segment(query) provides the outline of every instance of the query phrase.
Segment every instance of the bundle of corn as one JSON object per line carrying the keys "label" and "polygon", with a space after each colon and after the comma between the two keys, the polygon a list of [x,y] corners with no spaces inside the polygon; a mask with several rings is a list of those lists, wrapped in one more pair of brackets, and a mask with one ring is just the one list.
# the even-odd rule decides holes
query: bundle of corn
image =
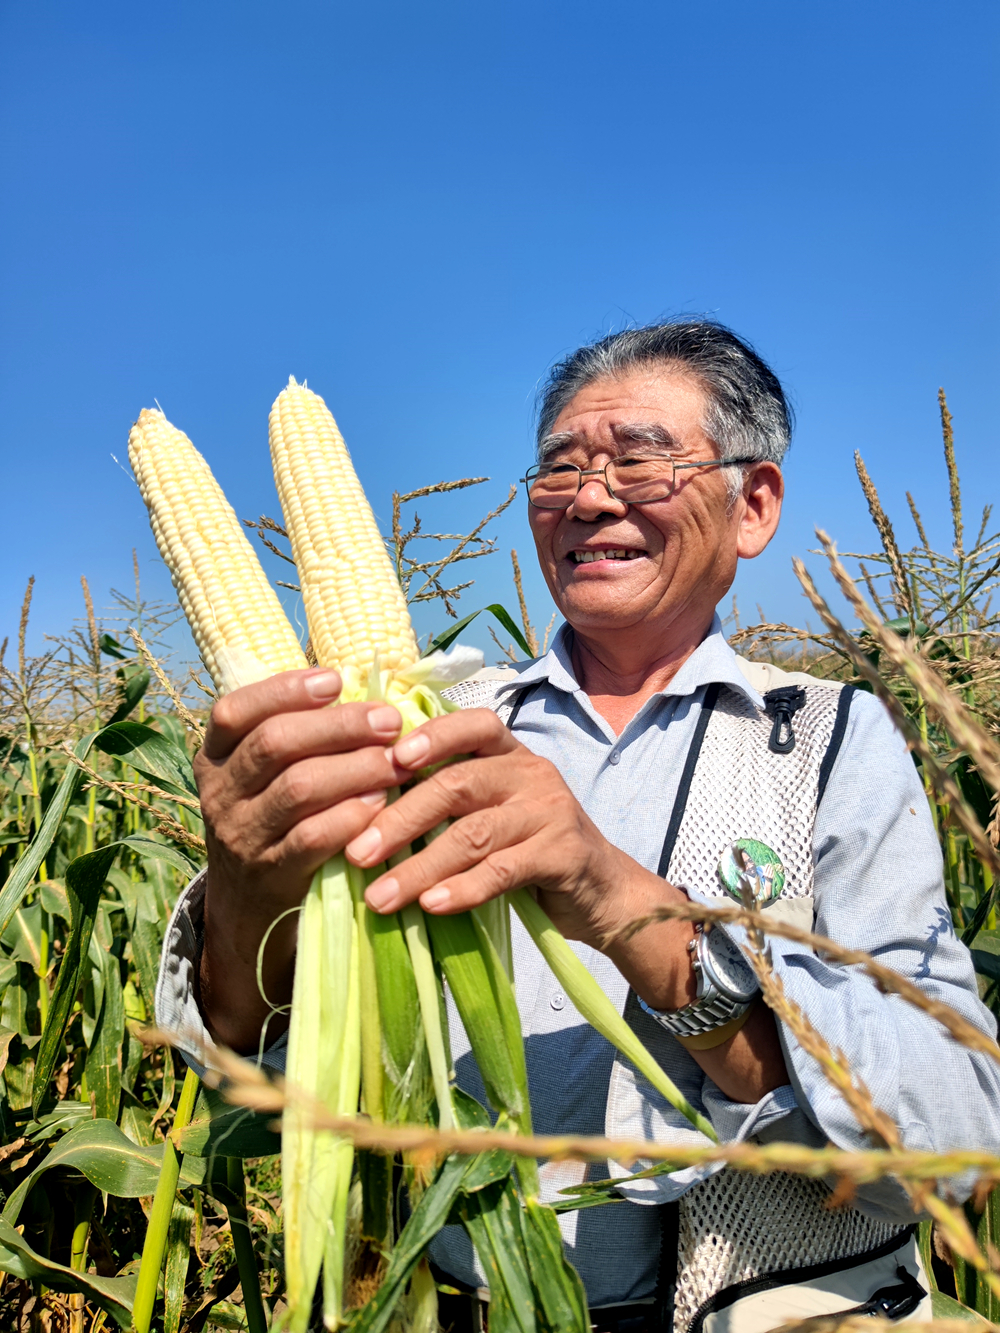
{"label": "bundle of corn", "polygon": [[[469,1119],[471,1101],[454,1089],[440,972],[448,983],[498,1120],[516,1134],[532,1130],[524,1052],[509,970],[508,903],[453,916],[429,916],[415,904],[387,918],[370,913],[364,902],[364,889],[385,867],[363,872],[338,855],[316,872],[302,906],[286,1064],[291,1106],[284,1115],[282,1148],[286,1277],[290,1333],[305,1333],[321,1271],[325,1325],[333,1330],[343,1322],[346,1221],[354,1160],[351,1142],[313,1126],[315,1105],[349,1116],[361,1107],[372,1119],[452,1127]],[[404,732],[454,708],[439,693],[478,667],[482,655],[461,649],[420,659],[405,601],[339,430],[321,397],[292,380],[271,409],[270,437],[276,480],[300,578],[312,639],[320,665],[338,668],[345,682],[340,702],[381,698],[400,709]],[[130,455],[158,539],[207,667],[221,692],[306,664],[297,640],[209,469],[188,439],[158,412],[144,411],[130,436]],[[544,1270],[553,1279],[551,1292],[524,1276],[517,1328],[535,1327],[532,1305],[541,1302],[538,1327],[585,1329],[587,1313],[578,1281],[560,1258],[555,1215],[538,1205],[538,1168],[529,1158],[517,1166],[517,1191],[508,1173],[496,1216],[508,1209],[507,1231],[485,1222],[482,1201],[461,1215],[487,1269],[498,1277],[513,1271],[503,1247],[519,1248],[522,1275]],[[522,920],[581,1014],[625,1053],[663,1095],[711,1138],[716,1136],[663,1073],[526,890],[510,896]],[[433,1225],[421,1218],[420,1242],[397,1248],[358,1328],[378,1333],[390,1318],[398,1290],[410,1283],[410,1322],[416,1327],[435,1327],[436,1291],[425,1260],[417,1262],[432,1234],[448,1218],[448,1204]],[[369,1160],[361,1163],[367,1217],[382,1220],[376,1243],[385,1253],[392,1249],[391,1173]],[[428,1164],[408,1162],[406,1177],[413,1205],[430,1180]],[[509,1229],[511,1199],[523,1206],[525,1222]],[[499,1295],[490,1318],[503,1333]],[[500,1188],[501,1178],[485,1173],[483,1180]]]}

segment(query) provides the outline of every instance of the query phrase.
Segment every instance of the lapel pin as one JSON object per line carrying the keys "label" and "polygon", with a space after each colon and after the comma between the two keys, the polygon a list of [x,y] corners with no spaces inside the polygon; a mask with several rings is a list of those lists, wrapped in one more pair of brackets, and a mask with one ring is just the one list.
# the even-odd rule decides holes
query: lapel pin
{"label": "lapel pin", "polygon": [[779,897],[785,885],[785,870],[777,853],[765,843],[749,838],[736,840],[722,856],[718,870],[720,882],[730,895],[742,905],[744,901],[744,889],[748,890],[755,908],[759,910]]}

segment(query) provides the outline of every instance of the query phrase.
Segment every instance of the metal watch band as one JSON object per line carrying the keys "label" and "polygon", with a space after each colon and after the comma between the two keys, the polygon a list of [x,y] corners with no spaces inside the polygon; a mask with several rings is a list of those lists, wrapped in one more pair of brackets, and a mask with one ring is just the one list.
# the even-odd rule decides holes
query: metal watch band
{"label": "metal watch band", "polygon": [[706,937],[701,923],[695,923],[696,936],[688,946],[698,981],[698,998],[692,1003],[676,1011],[656,1011],[637,995],[637,999],[642,1010],[673,1035],[684,1038],[704,1035],[731,1022],[745,1013],[756,996],[744,1000],[725,994],[712,980],[706,971],[705,960]]}
{"label": "metal watch band", "polygon": [[713,992],[677,1011],[659,1011],[652,1008],[637,995],[638,1002],[643,1011],[675,1036],[686,1037],[701,1035],[712,1031],[741,1016],[749,1007],[749,1002],[739,1002],[726,997],[713,987]]}

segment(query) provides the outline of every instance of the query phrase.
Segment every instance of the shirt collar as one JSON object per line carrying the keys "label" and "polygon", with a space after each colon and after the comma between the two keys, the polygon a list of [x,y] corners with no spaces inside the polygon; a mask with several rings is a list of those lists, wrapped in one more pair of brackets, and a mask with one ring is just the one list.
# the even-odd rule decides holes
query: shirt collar
{"label": "shirt collar", "polygon": [[[708,635],[686,661],[666,688],[661,693],[664,697],[689,696],[706,685],[718,682],[742,694],[759,709],[764,707],[763,697],[749,682],[740,669],[736,654],[724,636],[720,617],[715,614]],[[559,630],[551,647],[546,654],[518,669],[517,679],[503,682],[498,688],[498,695],[544,681],[553,687],[570,694],[577,693],[580,688],[575,676],[571,654],[571,628],[565,624]]]}

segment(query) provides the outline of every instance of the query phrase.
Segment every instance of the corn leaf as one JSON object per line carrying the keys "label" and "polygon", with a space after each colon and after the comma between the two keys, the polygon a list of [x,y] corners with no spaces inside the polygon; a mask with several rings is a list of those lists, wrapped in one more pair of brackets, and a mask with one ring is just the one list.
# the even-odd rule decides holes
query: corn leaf
{"label": "corn leaf", "polygon": [[121,701],[108,719],[106,725],[115,724],[127,718],[147,692],[151,681],[151,676],[148,670],[133,661],[115,672]]}
{"label": "corn leaf", "polygon": [[[149,1196],[155,1192],[164,1154],[164,1143],[143,1147],[131,1142],[113,1122],[88,1118],[67,1133],[10,1196],[3,1210],[3,1217],[11,1226],[16,1225],[23,1202],[40,1176],[55,1167],[72,1168],[80,1172],[100,1190],[119,1198],[135,1198]],[[181,1178],[188,1183],[200,1184],[204,1177],[204,1162],[196,1158],[182,1165]]]}
{"label": "corn leaf", "polygon": [[109,869],[118,852],[119,845],[115,843],[80,857],[70,864],[66,872],[66,887],[70,902],[72,922],[62,958],[55,988],[50,1001],[48,1016],[36,1056],[32,1087],[32,1112],[37,1116],[62,1049],[64,1032],[87,964],[89,946],[101,892]]}
{"label": "corn leaf", "polygon": [[273,1113],[261,1114],[244,1107],[235,1107],[225,1101],[221,1093],[203,1086],[193,1115],[187,1126],[171,1136],[180,1152],[206,1158],[227,1157],[251,1158],[273,1155],[280,1152],[280,1137],[271,1127],[274,1121]]}
{"label": "corn leaf", "polygon": [[177,869],[189,879],[194,878],[199,872],[200,867],[173,845],[137,835],[130,835],[121,840],[123,845],[142,857],[154,860],[163,861]]}
{"label": "corn leaf", "polygon": [[[55,792],[47,807],[39,829],[0,891],[0,935],[2,935],[31,887],[35,876],[62,825],[64,817],[81,781],[82,771],[74,764],[68,763]],[[98,733],[93,733],[82,738],[75,746],[74,753],[78,758],[86,759]]]}
{"label": "corn leaf", "polygon": [[124,1001],[120,977],[120,965],[117,956],[109,951],[101,950],[99,954],[103,977],[103,992],[101,1005],[85,1064],[88,1089],[95,1095],[95,1112],[97,1118],[116,1122],[118,1118],[122,1081],[122,1047],[125,1034],[125,1020]]}
{"label": "corn leaf", "polygon": [[0,1218],[0,1270],[26,1281],[37,1281],[54,1290],[66,1292],[81,1292],[89,1302],[109,1313],[123,1330],[129,1329],[136,1281],[135,1276],[108,1278],[76,1271],[38,1254],[8,1221]]}
{"label": "corn leaf", "polygon": [[178,1200],[174,1204],[169,1225],[163,1284],[164,1292],[163,1333],[179,1333],[188,1271],[191,1254],[191,1232],[194,1219],[194,1210]]}
{"label": "corn leaf", "polygon": [[120,721],[103,728],[93,743],[103,752],[120,759],[148,779],[192,796],[198,796],[191,760],[182,748],[153,728],[137,722]]}
{"label": "corn leaf", "polygon": [[533,656],[523,634],[505,608],[500,604],[491,604],[472,613],[431,640],[422,656],[427,656],[436,651],[444,651],[453,644],[464,629],[468,625],[484,610],[489,611],[509,634],[520,649],[529,659]]}

